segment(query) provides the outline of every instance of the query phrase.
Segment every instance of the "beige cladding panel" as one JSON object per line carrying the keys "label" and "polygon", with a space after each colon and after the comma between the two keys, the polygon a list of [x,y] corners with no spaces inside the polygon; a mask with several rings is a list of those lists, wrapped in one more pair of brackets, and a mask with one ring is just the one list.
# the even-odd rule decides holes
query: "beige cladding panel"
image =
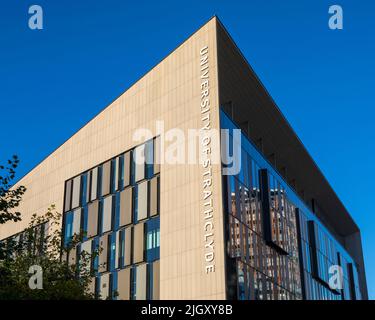
{"label": "beige cladding panel", "polygon": [[110,281],[110,274],[108,273],[101,275],[100,280],[100,299],[105,300],[109,297]]}
{"label": "beige cladding panel", "polygon": [[136,295],[136,300],[146,300],[147,279],[147,264],[141,264],[136,267],[136,291],[135,289]]}
{"label": "beige cladding panel", "polygon": [[80,206],[80,192],[81,182],[81,178],[82,177],[78,176],[73,179],[73,183],[72,200],[72,208],[76,208]]}
{"label": "beige cladding panel", "polygon": [[127,152],[124,154],[123,171],[124,186],[128,186],[130,183],[130,168],[131,152]]}
{"label": "beige cladding panel", "polygon": [[108,235],[107,235],[100,237],[99,244],[100,251],[99,256],[99,272],[104,272],[108,270]]}
{"label": "beige cladding panel", "polygon": [[143,223],[137,223],[133,228],[133,263],[139,263],[144,261],[144,228],[145,224]]}
{"label": "beige cladding panel", "polygon": [[72,184],[72,180],[67,180],[65,184],[65,196],[64,211],[69,211],[71,208],[71,198]]}
{"label": "beige cladding panel", "polygon": [[76,209],[73,213],[73,226],[72,230],[73,236],[75,233],[78,237],[80,235],[81,231],[81,213],[82,209]]}
{"label": "beige cladding panel", "polygon": [[[55,204],[58,211],[62,211],[65,181],[118,155],[139,144],[133,140],[133,133],[140,128],[148,128],[156,135],[156,121],[162,120],[165,132],[174,128],[181,129],[187,137],[188,129],[200,129],[202,125],[200,105],[201,98],[200,59],[200,48],[207,46],[209,50],[209,61],[211,124],[213,128],[219,128],[218,89],[216,49],[216,19],[213,18],[131,87],[28,174],[19,183],[29,188],[19,209],[24,215],[22,222],[0,227],[0,238],[22,230],[27,226],[33,213],[43,213],[51,204]],[[215,240],[215,272],[206,275],[204,268],[204,238],[202,206],[202,181],[203,169],[200,164],[184,165],[160,164],[160,299],[208,299],[225,298],[223,229],[222,224],[221,183],[220,166],[216,165],[212,167]],[[97,197],[96,183],[97,172],[93,172],[91,195]],[[92,234],[97,228],[97,217],[88,224]],[[143,173],[142,168],[137,178],[141,177]],[[98,212],[97,208],[89,211]]]}
{"label": "beige cladding panel", "polygon": [[132,211],[133,203],[133,188],[130,187],[120,192],[120,226],[128,225],[128,224],[132,223],[132,217],[133,209]]}
{"label": "beige cladding panel", "polygon": [[154,216],[158,214],[159,212],[158,196],[159,192],[159,179],[157,176],[150,181],[150,187],[149,185],[150,193],[149,201],[150,205],[150,216]]}
{"label": "beige cladding panel", "polygon": [[148,214],[148,181],[144,181],[139,184],[138,183],[138,188],[137,203],[138,201],[137,208],[138,208],[137,213],[137,219],[140,220],[146,219]]}
{"label": "beige cladding panel", "polygon": [[98,187],[97,183],[98,181],[98,168],[94,168],[91,172],[91,181],[90,200],[94,200],[97,199]]}
{"label": "beige cladding panel", "polygon": [[132,242],[131,244],[132,228],[130,227],[125,229],[124,230],[125,234],[124,235],[124,264],[125,266],[129,266],[131,263],[131,258]]}
{"label": "beige cladding panel", "polygon": [[110,192],[110,179],[111,167],[111,163],[112,162],[108,161],[107,162],[103,164],[102,171],[102,186],[101,195],[104,196],[109,194]]}
{"label": "beige cladding panel", "polygon": [[153,265],[153,296],[153,300],[159,300],[160,298],[160,260],[153,262],[152,267]]}
{"label": "beige cladding panel", "polygon": [[98,232],[98,227],[99,201],[93,201],[95,202],[89,204],[88,207],[88,219],[87,236],[89,237],[96,236]]}
{"label": "beige cladding panel", "polygon": [[118,274],[118,290],[117,288],[118,294],[118,299],[121,300],[130,300],[130,268],[126,268],[124,269],[119,271]]}
{"label": "beige cladding panel", "polygon": [[109,196],[105,198],[104,197],[103,204],[102,225],[102,232],[104,233],[110,231],[112,227],[112,206],[113,196]]}

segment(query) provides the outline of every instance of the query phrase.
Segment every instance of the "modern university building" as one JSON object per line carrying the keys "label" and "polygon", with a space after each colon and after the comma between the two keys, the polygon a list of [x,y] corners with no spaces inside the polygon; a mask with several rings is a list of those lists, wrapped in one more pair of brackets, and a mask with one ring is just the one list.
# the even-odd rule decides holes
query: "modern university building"
{"label": "modern university building", "polygon": [[[26,228],[33,213],[43,214],[52,203],[63,213],[64,242],[83,229],[86,235],[83,242],[76,247],[76,254],[83,250],[90,252],[100,245],[103,249],[92,265],[98,267],[92,287],[104,299],[118,293],[117,299],[335,299],[367,299],[367,292],[360,230],[219,20],[215,16],[18,182],[28,188],[19,209],[23,216],[22,222],[0,225],[0,239],[16,238]],[[213,160],[216,151],[240,150],[240,170],[232,175],[230,165]],[[208,137],[195,139],[188,132],[192,130],[225,129],[230,139],[222,138],[219,145]],[[195,140],[203,161],[188,160],[187,144]],[[342,287],[330,283],[334,270],[342,270]],[[153,133],[146,139],[134,139],[141,127]],[[168,154],[169,161],[163,161],[171,148],[186,151],[175,155]],[[177,128],[183,139],[170,138]]]}

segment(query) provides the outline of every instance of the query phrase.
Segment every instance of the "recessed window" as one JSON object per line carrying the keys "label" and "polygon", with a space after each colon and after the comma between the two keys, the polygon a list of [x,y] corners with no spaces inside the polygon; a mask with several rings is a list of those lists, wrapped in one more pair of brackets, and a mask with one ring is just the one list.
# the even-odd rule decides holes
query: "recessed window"
{"label": "recessed window", "polygon": [[154,219],[148,220],[146,223],[146,257],[147,261],[154,261],[160,258],[160,221],[159,217]]}

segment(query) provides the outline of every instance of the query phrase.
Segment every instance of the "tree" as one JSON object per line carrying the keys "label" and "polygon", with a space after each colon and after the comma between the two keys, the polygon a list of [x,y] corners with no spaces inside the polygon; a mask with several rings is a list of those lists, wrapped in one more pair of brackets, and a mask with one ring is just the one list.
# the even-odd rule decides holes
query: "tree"
{"label": "tree", "polygon": [[[30,300],[39,299],[47,300],[58,299],[80,300],[96,298],[90,289],[95,271],[91,266],[91,261],[97,257],[101,250],[99,247],[90,254],[84,251],[76,254],[77,243],[82,242],[85,233],[76,234],[64,245],[62,241],[61,216],[52,205],[45,214],[32,216],[28,227],[20,234],[0,242],[0,300],[13,299],[19,300],[26,299]],[[12,187],[11,183],[15,177],[15,171],[19,162],[16,155],[4,166],[0,165],[0,224],[15,223],[21,220],[21,213],[15,210],[19,205],[26,190],[24,186]],[[43,273],[29,274],[37,269]]]}
{"label": "tree", "polygon": [[26,189],[24,186],[19,186],[16,188],[11,188],[11,183],[15,177],[15,170],[19,163],[18,157],[14,155],[8,162],[6,166],[0,165],[0,224],[4,224],[8,221],[12,221],[16,222],[21,220],[21,213],[13,210],[18,207],[24,193],[25,193]]}
{"label": "tree", "polygon": [[[84,251],[79,253],[76,259],[69,259],[70,255],[76,256],[75,249],[78,243],[82,241],[84,234],[74,235],[67,245],[63,245],[61,241],[62,232],[60,226],[61,214],[57,212],[52,205],[45,214],[41,216],[33,215],[29,226],[23,233],[21,238],[7,240],[6,258],[0,264],[0,300],[4,299],[33,300],[37,299],[50,300],[64,299],[73,300],[80,300],[95,299],[94,293],[90,291],[91,282],[95,271],[91,266],[91,262],[100,252],[99,248],[90,254]],[[40,287],[34,289],[30,288],[30,278],[34,275],[29,273],[31,267],[41,270],[42,274],[38,282],[32,284]],[[60,258],[65,256],[67,259]]]}

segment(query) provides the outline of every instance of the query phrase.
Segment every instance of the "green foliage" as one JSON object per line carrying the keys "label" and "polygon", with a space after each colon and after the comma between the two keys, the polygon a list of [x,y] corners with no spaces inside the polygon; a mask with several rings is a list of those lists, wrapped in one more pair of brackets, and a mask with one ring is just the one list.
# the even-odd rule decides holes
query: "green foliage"
{"label": "green foliage", "polygon": [[[42,216],[33,215],[29,226],[25,231],[26,237],[21,241],[8,241],[6,252],[6,258],[0,262],[0,300],[9,299],[24,300],[22,299],[33,300],[37,299],[50,300],[60,299],[79,300],[95,299],[94,295],[89,290],[93,276],[94,269],[90,270],[91,260],[99,254],[99,250],[95,251],[91,254],[83,251],[78,255],[77,259],[69,260],[73,263],[69,263],[66,258],[75,253],[75,248],[78,242],[82,242],[83,234],[75,235],[67,248],[62,245],[61,238],[62,233],[60,224],[61,214],[56,212],[54,206],[51,206],[46,213]],[[32,274],[29,274],[29,268],[34,265],[39,265],[43,271],[43,289],[30,289],[29,284],[29,280]],[[47,233],[43,236],[36,232],[37,228],[46,223],[48,224]]]}
{"label": "green foliage", "polygon": [[11,189],[11,183],[15,177],[15,170],[19,164],[19,160],[17,156],[14,156],[8,161],[6,166],[0,165],[0,224],[4,224],[8,221],[12,221],[16,222],[21,220],[21,213],[13,210],[18,207],[24,193],[25,193],[26,189],[24,186],[20,186]]}
{"label": "green foliage", "polygon": [[[28,228],[22,234],[22,238],[12,238],[0,242],[0,300],[14,299],[19,300],[34,300],[38,299],[49,300],[59,300],[63,299],[76,300],[95,299],[90,289],[94,271],[90,266],[92,260],[100,253],[99,249],[90,254],[86,252],[82,252],[76,257],[76,248],[78,243],[82,241],[84,234],[75,234],[67,247],[62,245],[61,213],[56,212],[55,207],[51,206],[43,216],[32,215]],[[17,156],[13,156],[6,166],[0,165],[0,225],[7,223],[15,223],[21,220],[21,213],[15,210],[19,205],[26,190],[24,186],[13,187],[12,182],[15,177],[15,170],[19,163]],[[29,274],[29,268],[36,265],[40,266],[43,272],[42,281],[43,289],[31,289],[29,285],[30,278],[33,274]]]}

